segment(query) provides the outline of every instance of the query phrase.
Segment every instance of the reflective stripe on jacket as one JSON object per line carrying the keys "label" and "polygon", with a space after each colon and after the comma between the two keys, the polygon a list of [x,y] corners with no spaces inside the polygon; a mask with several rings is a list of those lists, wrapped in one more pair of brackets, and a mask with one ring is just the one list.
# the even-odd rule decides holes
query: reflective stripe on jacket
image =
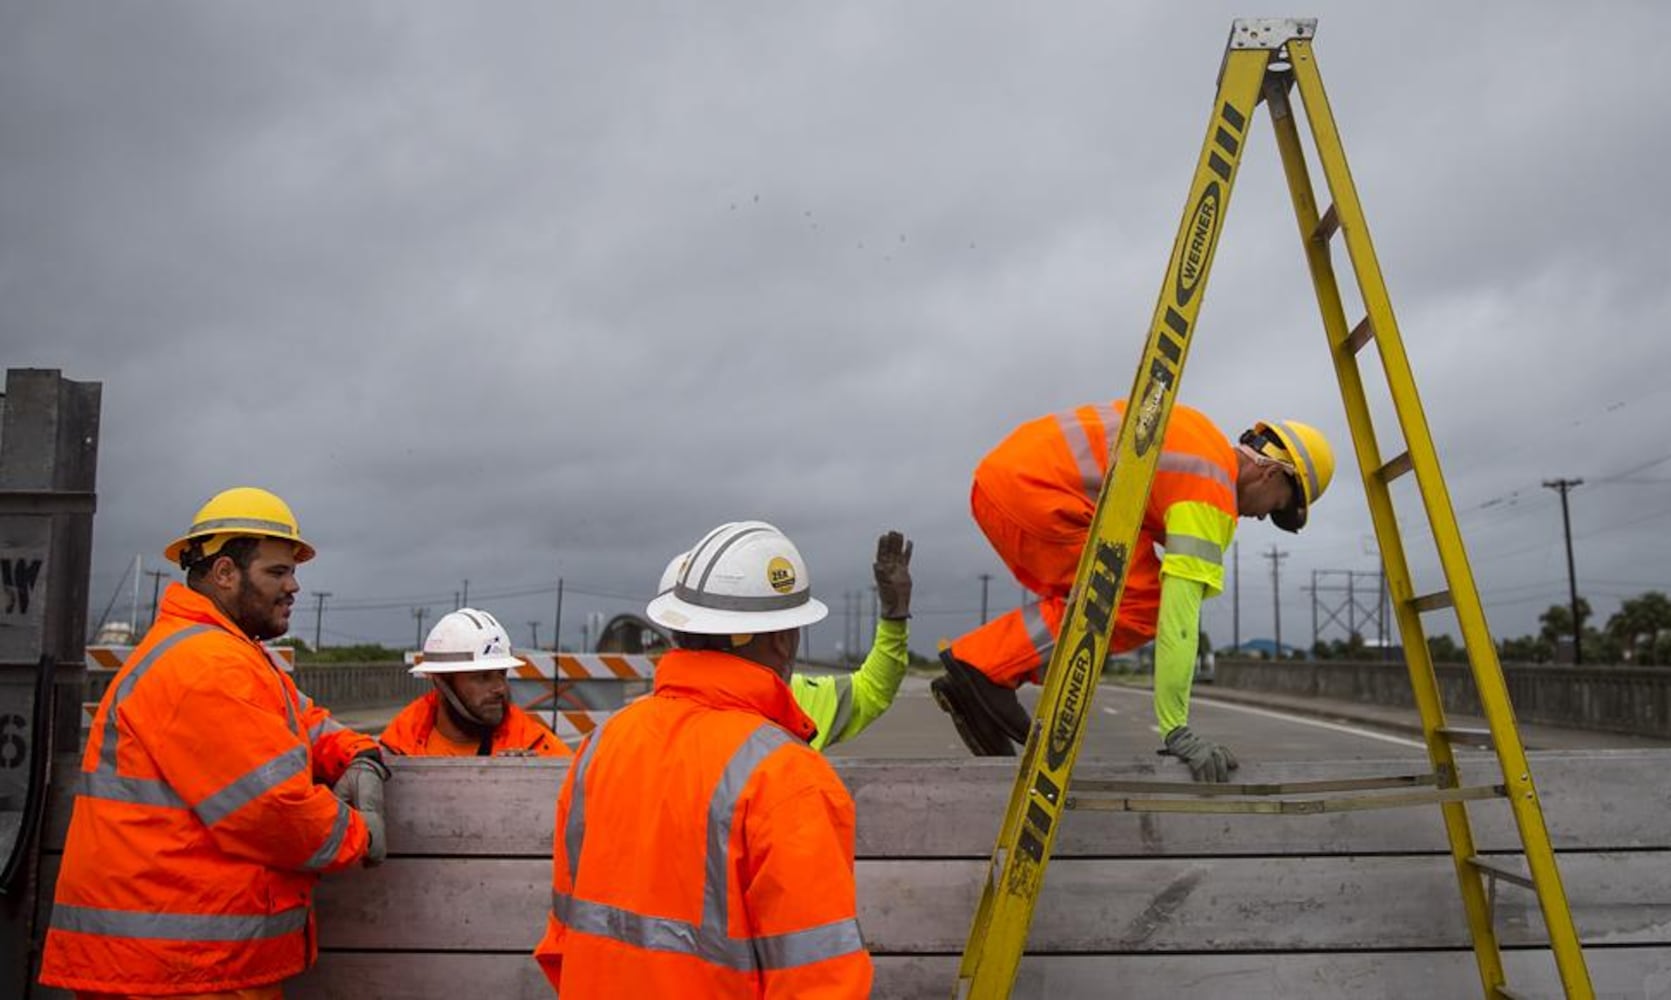
{"label": "reflective stripe on jacket", "polygon": [[146,994],[210,992],[271,984],[302,971],[315,956],[310,892],[320,873],[345,867],[363,856],[368,840],[363,820],[333,795],[329,787],[355,754],[376,744],[338,724],[298,691],[260,645],[244,636],[206,597],[174,583],[163,597],[156,623],[110,683],[91,725],[42,960],[41,983],[83,991]]}
{"label": "reflective stripe on jacket", "polygon": [[[431,690],[408,705],[390,722],[381,735],[380,742],[388,750],[397,754],[420,756],[451,756],[484,755],[479,748],[462,748],[443,738],[434,738],[436,714],[439,710],[439,694]],[[493,731],[488,750],[490,754],[526,754],[551,757],[569,757],[573,753],[553,732],[517,705],[506,702],[504,719]]]}
{"label": "reflective stripe on jacket", "polygon": [[[984,458],[973,475],[983,494],[1030,533],[1043,540],[1055,540],[1079,550],[1084,543],[1125,407],[1124,399],[1110,403],[1089,405],[1029,421],[1016,429]],[[1223,556],[1233,537],[1237,517],[1236,494],[1237,461],[1232,443],[1201,413],[1183,404],[1174,404],[1138,541],[1165,548],[1158,572],[1201,581],[1210,597],[1223,590]],[[1127,583],[1159,592],[1158,574],[1152,579]]]}
{"label": "reflective stripe on jacket", "polygon": [[820,676],[793,673],[790,680],[791,692],[798,706],[815,723],[816,731],[808,745],[821,752],[831,745],[855,738],[892,705],[908,665],[908,626],[905,620],[878,619],[871,649],[859,670],[851,674]]}
{"label": "reflective stripe on jacket", "polygon": [[814,729],[781,680],[766,668],[727,653],[675,650],[659,661],[654,694],[617,713],[582,745],[557,800],[552,913],[535,956],[565,1000],[629,996],[848,998],[869,996],[873,969],[857,928],[853,866],[854,806],[830,764],[804,744]]}

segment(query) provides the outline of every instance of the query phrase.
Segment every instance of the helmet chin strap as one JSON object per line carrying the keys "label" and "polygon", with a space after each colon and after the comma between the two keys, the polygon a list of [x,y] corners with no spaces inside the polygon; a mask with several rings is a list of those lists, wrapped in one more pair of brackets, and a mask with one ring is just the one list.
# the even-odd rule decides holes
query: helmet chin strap
{"label": "helmet chin strap", "polygon": [[446,712],[453,723],[466,733],[479,739],[486,748],[490,743],[494,727],[472,714],[444,680],[444,675],[435,675],[430,678],[442,698],[442,709]]}

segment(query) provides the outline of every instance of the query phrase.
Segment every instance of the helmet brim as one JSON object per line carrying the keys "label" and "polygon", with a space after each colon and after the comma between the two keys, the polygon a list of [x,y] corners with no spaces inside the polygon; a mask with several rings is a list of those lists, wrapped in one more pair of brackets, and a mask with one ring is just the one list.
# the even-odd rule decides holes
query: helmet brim
{"label": "helmet brim", "polygon": [[716,610],[691,604],[679,598],[675,592],[668,592],[657,597],[647,605],[646,614],[650,621],[676,632],[716,635],[756,634],[791,630],[814,624],[828,616],[828,608],[819,600],[809,597],[805,603],[792,608],[756,612]]}
{"label": "helmet brim", "polygon": [[[294,536],[256,531],[240,531],[232,536],[237,537],[273,538],[289,542],[295,547],[294,555],[296,564],[305,563],[315,557],[316,551],[310,544]],[[188,535],[175,540],[166,547],[163,553],[165,560],[174,565],[179,565],[181,556],[193,541],[206,536],[194,536]]]}
{"label": "helmet brim", "polygon": [[509,656],[487,657],[482,659],[463,661],[424,661],[420,652],[418,661],[409,670],[409,674],[416,676],[425,676],[483,671],[506,670],[522,665],[524,661],[519,657]]}

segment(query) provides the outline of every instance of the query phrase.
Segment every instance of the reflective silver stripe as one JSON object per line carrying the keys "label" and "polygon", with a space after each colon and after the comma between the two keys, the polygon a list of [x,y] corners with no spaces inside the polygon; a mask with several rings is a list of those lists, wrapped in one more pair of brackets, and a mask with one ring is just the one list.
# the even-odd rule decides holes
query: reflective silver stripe
{"label": "reflective silver stripe", "polygon": [[704,954],[699,941],[701,932],[694,924],[669,918],[652,917],[609,905],[571,897],[553,892],[553,911],[557,918],[571,929],[627,943],[646,949],[693,955]]}
{"label": "reflective silver stripe", "polygon": [[228,784],[219,791],[201,800],[194,810],[204,826],[213,826],[245,805],[291,778],[308,772],[309,760],[307,748],[299,745],[279,754]]}
{"label": "reflective silver stripe", "polygon": [[862,950],[864,945],[856,919],[846,919],[819,927],[787,934],[755,938],[756,959],[762,970],[789,969]]}
{"label": "reflective silver stripe", "polygon": [[309,743],[316,743],[324,734],[338,732],[348,728],[332,718],[328,717],[309,728],[308,733]]}
{"label": "reflective silver stripe", "polygon": [[328,866],[335,858],[345,839],[349,824],[350,809],[346,803],[338,799],[337,806],[337,814],[331,831],[320,847],[304,864],[306,870],[321,870]]}
{"label": "reflective silver stripe", "polygon": [[301,931],[307,924],[308,908],[303,906],[268,915],[188,914],[141,912],[90,907],[56,903],[52,908],[51,925],[56,930],[123,938],[201,941],[246,941],[280,937]]}
{"label": "reflective silver stripe", "polygon": [[1023,604],[1020,610],[1024,626],[1035,651],[1042,660],[1048,661],[1053,651],[1055,643],[1055,636],[1049,629],[1044,619],[1038,602],[1028,602]]}
{"label": "reflective silver stripe", "polygon": [[834,715],[830,724],[830,730],[825,736],[826,745],[838,740],[852,720],[854,709],[854,682],[852,676],[842,676],[833,679],[836,696],[836,706]]}
{"label": "reflective silver stripe", "polygon": [[1094,502],[1099,496],[1103,481],[1103,474],[1098,465],[1091,440],[1074,410],[1054,415],[1069,451],[1075,462],[1082,480],[1081,486],[1086,495]]}
{"label": "reflective silver stripe", "polygon": [[270,531],[292,539],[297,538],[297,529],[292,525],[283,522],[254,518],[218,518],[194,523],[187,533],[187,537],[208,533],[219,533],[239,530]]}
{"label": "reflective silver stripe", "polygon": [[[808,930],[759,938],[731,938],[729,931],[729,847],[733,819],[742,792],[760,764],[778,749],[796,739],[777,726],[764,722],[745,739],[727,763],[710,798],[708,809],[702,924],[652,916],[554,891],[551,904],[554,917],[572,929],[645,949],[687,954],[726,968],[741,971],[790,968],[852,953],[863,948],[856,921],[848,919]],[[583,819],[576,820],[582,808],[582,779],[597,738],[596,732],[575,764],[575,784],[565,838],[572,876],[577,877]]]}
{"label": "reflective silver stripe", "polygon": [[703,933],[698,942],[706,959],[735,968],[748,968],[754,964],[754,952],[747,939],[735,940],[729,937],[729,848],[733,819],[744,788],[760,764],[772,753],[795,739],[784,730],[770,723],[761,723],[741,744],[727,763],[710,799],[707,826],[707,855],[705,864]]}
{"label": "reflective silver stripe", "polygon": [[592,758],[608,720],[604,725],[596,729],[584,743],[576,760],[570,769],[573,777],[569,815],[564,832],[564,841],[572,884],[578,878],[578,865],[585,832],[584,784]]}
{"label": "reflective silver stripe", "polygon": [[1202,457],[1185,452],[1164,451],[1159,459],[1157,471],[1191,475],[1211,480],[1229,490],[1234,491],[1234,484],[1228,471]]}
{"label": "reflective silver stripe", "polygon": [[117,768],[118,730],[117,719],[119,707],[131,694],[138,681],[155,663],[157,659],[181,641],[214,630],[210,625],[193,625],[178,631],[158,642],[119,683],[110,703],[106,718],[104,737],[101,743],[100,768],[114,774]]}
{"label": "reflective silver stripe", "polygon": [[812,597],[810,588],[790,594],[754,597],[712,594],[688,587],[681,583],[675,585],[674,592],[679,599],[694,606],[725,611],[772,611],[789,609],[805,605]]}
{"label": "reflective silver stripe", "polygon": [[132,804],[186,808],[186,803],[168,784],[160,779],[126,777],[100,770],[93,772],[82,772],[78,792],[80,796]]}
{"label": "reflective silver stripe", "polygon": [[[1299,452],[1295,457],[1299,466],[1303,470],[1306,481],[1306,497],[1315,498],[1319,493],[1317,472],[1313,461],[1302,439],[1286,421],[1278,421],[1275,425],[1281,428],[1293,450]],[[1305,503],[1305,496],[1300,500]]]}
{"label": "reflective silver stripe", "polygon": [[[752,534],[764,531],[764,527],[756,526],[739,531],[734,534],[715,550],[711,556],[707,556],[702,578],[697,582],[696,590],[700,591],[705,587],[716,563],[722,554],[739,540]],[[714,531],[702,541],[692,553],[690,562],[681,577],[688,577],[688,570],[700,564],[698,553],[703,551],[707,545],[723,532],[732,529],[735,525],[724,525]],[[681,587],[685,581],[681,578],[678,583]]]}
{"label": "reflective silver stripe", "polygon": [[1216,565],[1223,565],[1223,549],[1213,541],[1195,536],[1181,534],[1169,533],[1165,536],[1164,547],[1168,555],[1178,555],[1194,557]]}
{"label": "reflective silver stripe", "polygon": [[1112,403],[1093,404],[1092,408],[1103,425],[1104,433],[1104,455],[1111,454],[1117,440],[1121,419],[1121,414]]}

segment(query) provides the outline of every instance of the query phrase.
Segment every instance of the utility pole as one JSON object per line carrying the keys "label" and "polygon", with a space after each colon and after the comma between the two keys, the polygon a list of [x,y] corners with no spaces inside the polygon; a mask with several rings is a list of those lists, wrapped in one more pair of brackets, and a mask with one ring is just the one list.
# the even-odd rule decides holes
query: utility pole
{"label": "utility pole", "polygon": [[1581,643],[1581,623],[1579,612],[1569,513],[1568,496],[1569,490],[1583,484],[1583,479],[1557,479],[1544,481],[1542,485],[1560,493],[1569,580],[1569,592],[1573,634],[1574,665],[1582,665]]}
{"label": "utility pole", "polygon": [[988,573],[982,573],[978,575],[981,582],[981,606],[980,621],[983,626],[988,622],[988,586],[992,575]]}
{"label": "utility pole", "polygon": [[531,630],[531,635],[532,641],[531,648],[536,650],[539,648],[538,637],[538,633],[539,621],[529,621],[528,624]]}
{"label": "utility pole", "polygon": [[1241,647],[1239,621],[1239,586],[1240,582],[1239,559],[1239,542],[1233,542],[1232,548],[1233,564],[1232,606],[1233,614],[1233,637],[1232,648],[1239,651]]}
{"label": "utility pole", "polygon": [[560,652],[561,648],[560,634],[562,615],[564,580],[560,577],[558,581],[553,631],[553,642],[554,652]]}
{"label": "utility pole", "polygon": [[427,608],[423,607],[416,607],[412,609],[412,615],[416,620],[417,624],[416,629],[416,637],[414,649],[419,650],[423,649],[424,633],[423,624],[427,614]]}
{"label": "utility pole", "polygon": [[463,581],[461,608],[469,606],[468,590],[469,586],[469,581],[467,577]]}
{"label": "utility pole", "polygon": [[316,632],[314,648],[315,653],[320,652],[322,640],[322,623],[325,600],[331,596],[331,592],[318,591],[315,593],[316,599]]}
{"label": "utility pole", "polygon": [[1273,610],[1275,634],[1275,659],[1281,659],[1283,649],[1281,627],[1280,604],[1280,560],[1288,557],[1288,552],[1279,552],[1273,543],[1269,552],[1262,555],[1271,561],[1271,568],[1273,591]]}
{"label": "utility pole", "polygon": [[[161,581],[170,574],[165,570],[152,570],[143,572],[153,580],[153,592],[151,604],[150,621],[148,629],[156,623]],[[139,636],[135,635],[134,641],[137,646]]]}

